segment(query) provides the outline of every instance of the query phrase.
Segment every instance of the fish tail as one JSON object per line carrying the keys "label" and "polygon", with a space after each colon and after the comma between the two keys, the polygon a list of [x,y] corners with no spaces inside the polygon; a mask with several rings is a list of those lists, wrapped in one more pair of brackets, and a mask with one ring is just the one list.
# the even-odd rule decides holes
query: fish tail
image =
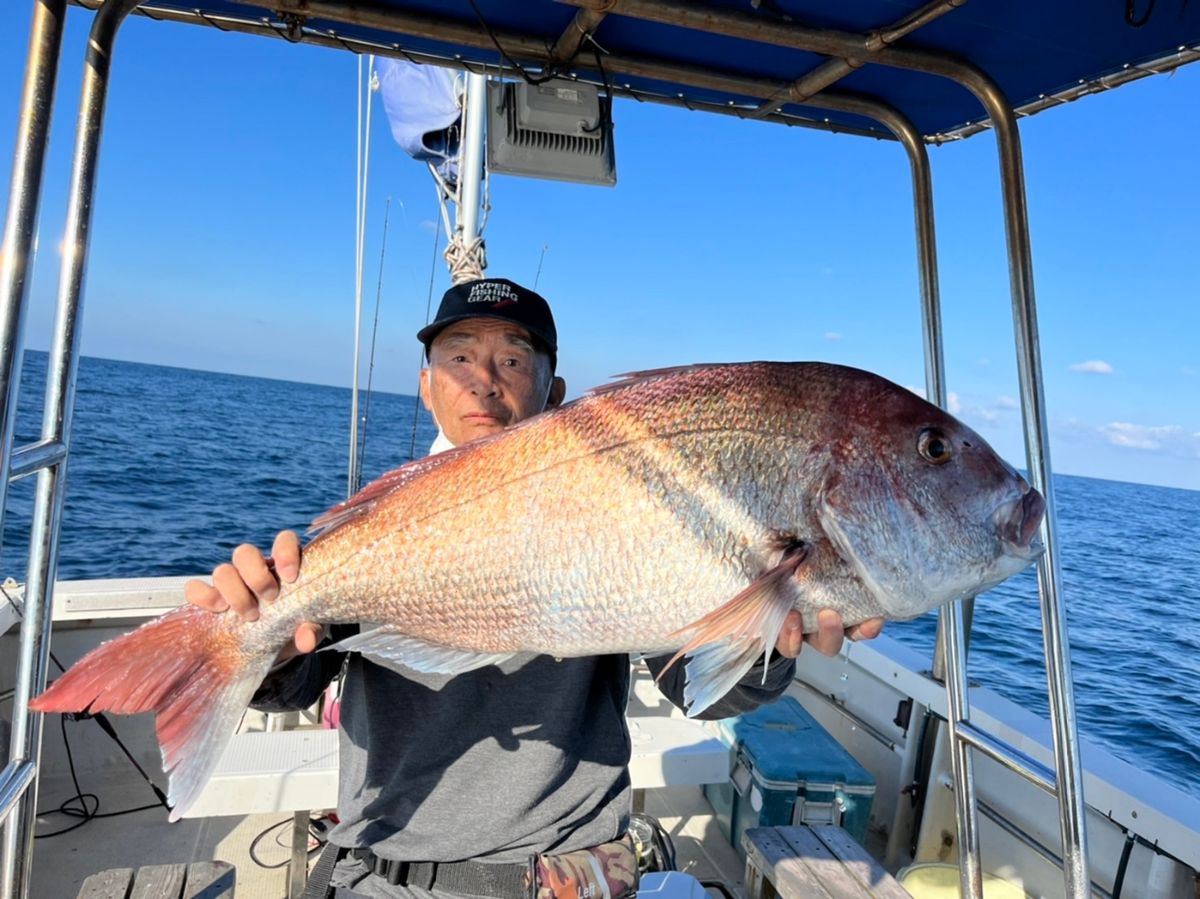
{"label": "fish tail", "polygon": [[108,711],[125,714],[153,711],[165,771],[169,774],[170,821],[178,820],[194,802],[210,776],[250,700],[274,660],[275,651],[249,652],[244,642],[245,629],[232,616],[218,615],[187,605],[97,647],[82,658],[30,704],[38,712]]}

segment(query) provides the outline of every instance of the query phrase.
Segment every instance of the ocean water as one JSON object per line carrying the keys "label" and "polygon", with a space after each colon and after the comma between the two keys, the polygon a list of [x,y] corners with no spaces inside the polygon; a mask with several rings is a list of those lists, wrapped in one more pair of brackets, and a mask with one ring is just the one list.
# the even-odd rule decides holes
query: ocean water
{"label": "ocean water", "polygon": [[[350,392],[343,389],[84,357],[79,374],[67,504],[60,545],[60,578],[206,574],[241,541],[267,547],[279,528],[304,529],[315,515],[345,497]],[[1080,732],[1200,799],[1200,611],[1200,549],[1196,544],[1200,492],[1058,475],[1053,482]],[[978,598],[968,669],[972,679],[1043,715],[1047,706],[1036,576],[1030,570]],[[359,410],[367,413],[363,474],[364,481],[425,452],[436,432],[414,397],[375,393]],[[23,579],[34,478],[26,478],[11,487],[0,575]],[[35,440],[40,430],[40,400],[47,356],[29,352],[18,419],[18,443]],[[931,654],[936,621],[933,615],[887,626],[887,633]]]}

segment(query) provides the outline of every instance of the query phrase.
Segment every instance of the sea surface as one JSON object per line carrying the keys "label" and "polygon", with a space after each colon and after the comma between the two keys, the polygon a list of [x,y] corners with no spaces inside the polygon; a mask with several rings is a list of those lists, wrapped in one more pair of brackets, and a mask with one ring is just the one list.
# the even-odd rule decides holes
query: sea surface
{"label": "sea surface", "polygon": [[[59,554],[61,579],[206,574],[241,541],[268,547],[279,528],[304,529],[315,515],[346,496],[350,392],[345,389],[83,357],[79,373],[67,503]],[[1200,510],[1200,492],[1058,475],[1054,484],[1079,730],[1112,751],[1200,799]],[[1043,715],[1047,707],[1036,575],[1030,570],[978,598],[968,674],[976,681]],[[428,416],[411,396],[376,393],[359,401],[365,418],[364,481],[427,451],[435,432]],[[34,477],[11,486],[0,575],[23,579]],[[40,400],[47,356],[28,352],[18,423],[18,443],[32,442],[40,433]],[[935,617],[910,622],[888,624],[887,633],[927,653],[934,645]]]}

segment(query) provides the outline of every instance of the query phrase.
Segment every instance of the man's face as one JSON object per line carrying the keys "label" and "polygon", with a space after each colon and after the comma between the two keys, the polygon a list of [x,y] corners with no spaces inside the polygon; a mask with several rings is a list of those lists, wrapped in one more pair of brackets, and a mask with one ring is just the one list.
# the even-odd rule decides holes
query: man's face
{"label": "man's face", "polygon": [[552,377],[548,357],[534,349],[527,331],[517,325],[496,319],[476,318],[457,322],[443,329],[431,344],[428,367],[422,370],[420,378],[421,397],[450,442],[457,446],[473,439],[497,432],[560,402],[565,389],[562,379]]}

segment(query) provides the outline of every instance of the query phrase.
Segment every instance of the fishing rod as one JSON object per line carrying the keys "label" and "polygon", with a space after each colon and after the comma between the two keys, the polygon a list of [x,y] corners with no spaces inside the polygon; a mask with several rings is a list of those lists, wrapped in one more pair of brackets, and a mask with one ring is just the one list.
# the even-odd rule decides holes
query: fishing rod
{"label": "fishing rod", "polygon": [[354,469],[355,479],[352,486],[356,493],[361,485],[362,467],[365,456],[370,405],[372,393],[373,375],[381,296],[390,209],[391,196],[389,194],[385,207],[374,316],[369,357],[368,372],[364,410],[361,421],[361,438],[358,449],[358,458]]}

